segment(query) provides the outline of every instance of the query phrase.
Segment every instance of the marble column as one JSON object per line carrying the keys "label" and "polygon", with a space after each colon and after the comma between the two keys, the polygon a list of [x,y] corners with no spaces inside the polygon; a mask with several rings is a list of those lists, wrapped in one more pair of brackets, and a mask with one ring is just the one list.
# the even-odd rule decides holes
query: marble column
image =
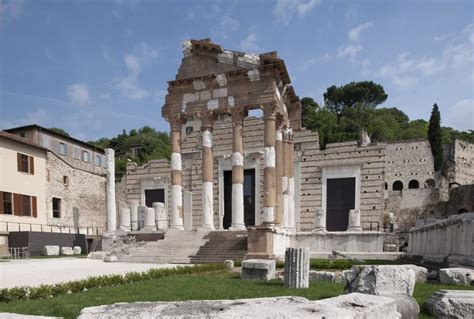
{"label": "marble column", "polygon": [[170,228],[173,229],[183,230],[183,219],[182,196],[182,174],[181,151],[181,122],[175,121],[171,123],[171,146],[172,150],[171,159],[171,213]]}
{"label": "marble column", "polygon": [[165,204],[160,202],[156,202],[152,204],[153,208],[155,211],[156,227],[157,225],[158,230],[166,231],[168,228],[168,223],[166,211],[164,205]]}
{"label": "marble column", "polygon": [[288,129],[288,158],[289,156],[288,164],[288,192],[287,190],[288,198],[288,228],[293,229],[295,228],[295,212],[294,193],[295,189],[294,184],[294,152],[293,133],[292,129]]}
{"label": "marble column", "polygon": [[285,265],[284,282],[285,288],[309,288],[309,284],[310,252],[309,248],[287,248],[285,254]]}
{"label": "marble column", "polygon": [[263,210],[263,224],[268,224],[266,225],[274,224],[275,220],[276,188],[275,156],[275,150],[276,122],[275,124],[276,116],[276,105],[267,105],[263,108],[264,116],[264,187]]}
{"label": "marble column", "polygon": [[314,230],[316,232],[326,232],[326,214],[325,209],[321,208],[317,208],[316,211],[315,219]]}
{"label": "marble column", "polygon": [[205,230],[214,230],[213,211],[213,171],[212,130],[212,114],[206,114],[201,117],[202,141],[202,224],[200,229]]}
{"label": "marble column", "polygon": [[132,200],[128,203],[130,204],[131,224],[131,230],[133,231],[137,231],[138,229],[138,211],[139,201],[137,200]]}
{"label": "marble column", "polygon": [[243,193],[244,175],[243,139],[243,122],[245,115],[244,111],[237,110],[232,114],[233,128],[233,144],[232,167],[232,225],[229,230],[244,230],[246,229],[244,221],[244,197]]}
{"label": "marble column", "polygon": [[276,130],[275,141],[275,163],[276,185],[276,196],[275,201],[276,199],[275,214],[275,224],[280,226],[282,224],[283,216],[283,198],[282,194],[283,190],[283,172],[285,164],[284,165],[283,150],[283,140],[281,127]]}
{"label": "marble column", "polygon": [[348,228],[347,231],[362,231],[361,223],[360,218],[360,213],[358,209],[351,209],[349,212]]}
{"label": "marble column", "polygon": [[107,208],[107,232],[112,232],[117,229],[116,214],[115,185],[115,153],[113,149],[107,148],[105,152],[107,167],[107,200],[106,204]]}
{"label": "marble column", "polygon": [[140,231],[147,232],[155,231],[157,230],[156,225],[155,214],[155,210],[154,208],[146,207],[145,210],[145,215],[144,226],[142,230]]}
{"label": "marble column", "polygon": [[282,188],[283,196],[282,211],[282,227],[288,227],[289,202],[288,189],[288,183],[289,161],[289,148],[288,131],[286,128],[283,132],[283,159],[284,165],[283,165]]}
{"label": "marble column", "polygon": [[120,210],[120,230],[126,231],[130,231],[131,230],[130,209],[126,207],[122,207]]}

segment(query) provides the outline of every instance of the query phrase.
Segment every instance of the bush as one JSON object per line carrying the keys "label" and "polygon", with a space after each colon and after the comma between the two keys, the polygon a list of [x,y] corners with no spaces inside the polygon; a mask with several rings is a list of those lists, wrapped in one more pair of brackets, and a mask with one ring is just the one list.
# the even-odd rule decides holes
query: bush
{"label": "bush", "polygon": [[28,299],[43,299],[68,293],[75,293],[90,289],[111,286],[115,286],[140,281],[158,279],[167,276],[183,274],[201,273],[226,269],[223,264],[205,264],[189,267],[177,267],[173,269],[151,269],[145,272],[131,272],[124,275],[106,275],[86,278],[86,279],[51,285],[43,285],[36,287],[19,287],[3,289],[0,290],[0,302],[7,302],[15,300]]}

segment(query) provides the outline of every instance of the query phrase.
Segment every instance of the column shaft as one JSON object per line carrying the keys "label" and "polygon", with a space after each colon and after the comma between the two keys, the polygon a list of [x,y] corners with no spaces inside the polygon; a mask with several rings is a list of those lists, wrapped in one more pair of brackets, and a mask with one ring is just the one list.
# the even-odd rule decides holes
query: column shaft
{"label": "column shaft", "polygon": [[213,211],[213,162],[212,139],[212,133],[211,126],[202,126],[202,215],[202,222],[201,229],[207,229],[214,230]]}
{"label": "column shaft", "polygon": [[294,152],[293,133],[291,129],[289,129],[288,150],[288,158],[289,156],[288,165],[288,203],[289,201],[288,208],[288,226],[291,230],[295,228],[295,214],[294,210],[295,206],[294,201]]}
{"label": "column shaft", "polygon": [[288,132],[286,128],[283,133],[283,169],[282,186],[283,198],[282,227],[288,227],[289,202],[288,189],[288,182],[289,160],[289,149]]}
{"label": "column shaft", "polygon": [[116,211],[115,188],[115,153],[113,149],[107,148],[105,151],[107,167],[107,200],[106,204],[107,208],[107,232],[112,232],[117,229],[116,216],[117,215]]}
{"label": "column shaft", "polygon": [[275,109],[272,105],[264,109],[264,180],[263,221],[264,224],[273,224],[275,219],[276,186],[275,157],[275,112],[274,114]]}
{"label": "column shaft", "polygon": [[281,225],[283,218],[282,213],[283,215],[283,198],[282,194],[283,190],[283,174],[285,163],[284,165],[283,150],[283,140],[282,133],[279,128],[276,132],[275,140],[275,145],[276,161],[275,165],[276,177],[276,194],[275,225]]}
{"label": "column shaft", "polygon": [[243,117],[237,114],[237,116],[233,116],[233,137],[232,180],[232,225],[230,230],[245,230],[244,215],[243,182],[244,184],[244,169],[243,146]]}
{"label": "column shaft", "polygon": [[171,160],[171,213],[170,228],[183,230],[183,219],[182,196],[182,173],[181,150],[181,125],[173,125],[171,128],[171,145],[172,149]]}

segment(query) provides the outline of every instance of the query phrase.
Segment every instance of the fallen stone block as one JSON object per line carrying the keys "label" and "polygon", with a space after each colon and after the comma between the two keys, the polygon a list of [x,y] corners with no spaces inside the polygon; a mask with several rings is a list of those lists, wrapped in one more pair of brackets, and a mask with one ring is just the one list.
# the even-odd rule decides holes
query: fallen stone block
{"label": "fallen stone block", "polygon": [[439,278],[441,283],[443,284],[462,285],[469,286],[474,279],[474,270],[466,268],[445,268],[439,270]]}
{"label": "fallen stone block", "polygon": [[106,254],[106,252],[100,251],[96,251],[94,252],[90,252],[87,256],[88,259],[92,259],[103,260]]}
{"label": "fallen stone block", "polygon": [[472,318],[474,313],[474,291],[462,290],[439,290],[432,295],[427,301],[426,304],[428,309],[435,318]]}
{"label": "fallen stone block", "polygon": [[112,255],[106,255],[103,259],[104,262],[114,262],[118,261],[118,258],[116,256]]}
{"label": "fallen stone block", "polygon": [[409,266],[403,265],[364,265],[360,266],[352,266],[351,269],[344,272],[346,284],[346,292],[358,292],[375,295],[404,294],[412,296],[415,284],[415,273]]}
{"label": "fallen stone block", "polygon": [[427,275],[427,279],[432,280],[437,280],[439,276],[438,272],[439,271],[434,270],[430,271]]}
{"label": "fallen stone block", "polygon": [[230,270],[234,269],[234,261],[232,260],[225,260],[224,263],[224,267],[225,265],[226,269]]}
{"label": "fallen stone block", "polygon": [[43,255],[46,256],[58,256],[60,252],[60,247],[55,245],[45,245],[43,249]]}
{"label": "fallen stone block", "polygon": [[383,249],[384,252],[398,252],[399,250],[398,246],[394,244],[384,244]]}
{"label": "fallen stone block", "polygon": [[80,255],[82,252],[82,248],[79,246],[74,246],[73,249],[74,254],[76,255]]}
{"label": "fallen stone block", "polygon": [[79,319],[132,318],[242,318],[318,318],[334,319],[338,318],[353,319],[359,318],[372,319],[387,318],[400,319],[401,315],[397,310],[397,305],[394,299],[382,296],[376,296],[355,293],[317,301],[313,301],[300,297],[284,297],[226,300],[215,300],[172,302],[150,302],[120,303],[86,308],[82,309]]}
{"label": "fallen stone block", "polygon": [[427,281],[428,269],[424,267],[410,264],[405,265],[409,267],[415,272],[415,278],[417,283],[424,283]]}
{"label": "fallen stone block", "polygon": [[284,283],[286,288],[309,288],[309,274],[310,262],[309,258],[310,254],[309,248],[287,248],[285,254],[285,269],[284,276],[285,280]]}
{"label": "fallen stone block", "polygon": [[275,278],[275,274],[276,264],[275,260],[251,259],[249,259],[242,262],[242,271],[241,278],[251,280],[270,280]]}
{"label": "fallen stone block", "polygon": [[397,310],[401,315],[401,319],[416,319],[419,317],[420,309],[419,305],[415,299],[411,296],[404,294],[395,294],[391,295],[385,295],[383,296],[391,298],[395,300],[397,306]]}
{"label": "fallen stone block", "polygon": [[338,271],[334,272],[326,271],[318,271],[310,270],[309,275],[309,280],[312,281],[320,281],[339,282],[343,282],[344,278],[343,273]]}
{"label": "fallen stone block", "polygon": [[74,255],[74,251],[73,251],[72,247],[61,247],[61,255]]}

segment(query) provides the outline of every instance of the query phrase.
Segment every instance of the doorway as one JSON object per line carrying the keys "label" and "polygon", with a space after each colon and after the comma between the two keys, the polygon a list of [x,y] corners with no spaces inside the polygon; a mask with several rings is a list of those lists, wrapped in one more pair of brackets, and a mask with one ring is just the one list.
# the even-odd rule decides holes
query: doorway
{"label": "doorway", "polygon": [[[244,178],[243,193],[244,207],[244,222],[246,227],[253,226],[255,225],[255,202],[256,198],[255,183],[255,169],[248,169],[244,171]],[[232,225],[232,171],[224,171],[224,208],[223,229],[229,229]]]}
{"label": "doorway", "polygon": [[165,203],[165,191],[162,187],[158,189],[147,189],[143,192],[145,192],[145,205],[148,207],[152,207],[154,202],[158,202]]}
{"label": "doorway", "polygon": [[349,210],[354,209],[355,207],[355,190],[356,178],[334,178],[332,179],[327,179],[327,186],[326,217],[327,223],[326,227],[328,231],[346,231],[348,227]]}

